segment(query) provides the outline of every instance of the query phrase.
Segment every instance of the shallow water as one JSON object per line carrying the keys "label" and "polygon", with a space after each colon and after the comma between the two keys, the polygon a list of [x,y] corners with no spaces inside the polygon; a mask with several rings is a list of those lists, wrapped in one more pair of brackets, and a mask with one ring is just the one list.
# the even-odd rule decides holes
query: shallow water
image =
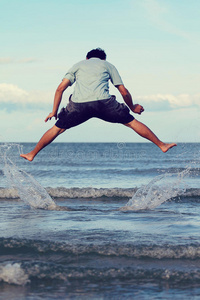
{"label": "shallow water", "polygon": [[[165,156],[150,144],[108,144],[52,144],[50,148],[50,153],[57,149],[62,149],[62,157],[48,157],[43,153],[31,164],[10,154],[16,146],[11,146],[5,156],[12,159],[14,171],[18,173],[12,188],[2,172],[0,195],[0,251],[0,298],[7,299],[131,299],[179,299],[183,298],[198,299],[200,292],[200,243],[199,239],[200,221],[199,156],[200,144],[181,145],[179,152],[177,147]],[[70,209],[70,211],[48,210],[48,206],[41,206],[41,202],[45,202],[45,198],[31,198],[30,186],[39,193],[47,194],[57,206]],[[63,161],[64,155],[69,149],[75,153],[76,159],[72,156]],[[141,146],[142,158],[138,157],[137,161],[131,161],[133,154],[139,151]],[[22,185],[16,183],[20,178],[23,182],[23,194],[19,199],[19,190]],[[142,206],[135,210],[135,205],[139,203],[137,195],[141,197]],[[53,168],[55,167],[56,173],[51,186]],[[104,153],[116,153],[114,158]],[[95,153],[96,159],[92,160],[91,153]],[[76,151],[82,151],[79,159]],[[41,187],[39,191],[35,178]],[[33,145],[23,145],[27,149]],[[5,165],[2,158],[2,170]],[[120,178],[120,168],[123,172]]]}

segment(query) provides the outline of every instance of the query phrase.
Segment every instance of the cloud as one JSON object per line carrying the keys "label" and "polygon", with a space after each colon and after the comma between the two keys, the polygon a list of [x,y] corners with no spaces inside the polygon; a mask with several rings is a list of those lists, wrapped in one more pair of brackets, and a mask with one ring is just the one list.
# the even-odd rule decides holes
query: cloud
{"label": "cloud", "polygon": [[14,60],[12,58],[8,57],[0,57],[0,64],[9,64],[13,62]]}
{"label": "cloud", "polygon": [[30,57],[29,58],[15,59],[11,57],[0,57],[0,64],[14,64],[12,63],[24,64],[36,62],[38,61],[37,59]]}
{"label": "cloud", "polygon": [[15,85],[11,84],[2,83],[1,85],[0,83],[0,102],[7,103],[5,102],[10,102],[15,103],[24,102],[26,99],[28,95],[28,92],[27,92]]}
{"label": "cloud", "polygon": [[52,105],[53,99],[53,93],[49,91],[48,92],[44,91],[32,91],[28,92],[20,88],[16,85],[4,83],[0,84],[0,105],[1,109],[4,109],[8,111],[19,110],[17,109],[25,108],[29,109],[32,108],[43,109],[47,107],[45,106]]}
{"label": "cloud", "polygon": [[24,58],[19,60],[16,60],[17,63],[31,63],[39,61],[38,60],[34,58],[30,58],[32,57],[28,58]]}
{"label": "cloud", "polygon": [[146,108],[151,111],[155,111],[160,110],[158,111],[168,110],[172,110],[180,108],[185,108],[194,107],[192,106],[200,107],[200,94],[193,95],[185,94],[181,94],[177,96],[176,96],[169,94],[157,94],[155,95],[141,96],[137,97],[138,102],[143,105],[146,105]]}
{"label": "cloud", "polygon": [[157,26],[160,29],[173,35],[189,40],[193,40],[192,36],[187,31],[180,28],[178,28],[180,27],[174,24],[178,23],[170,18],[170,15],[171,17],[173,11],[172,7],[170,7],[169,3],[161,1],[155,0],[143,0],[145,1],[141,3],[143,7],[147,13],[147,15],[153,24]]}
{"label": "cloud", "polygon": [[[26,91],[16,85],[4,83],[0,84],[0,108],[8,111],[9,112],[14,110],[29,109],[41,110],[46,109],[50,109],[50,106],[52,106],[54,95],[54,91]],[[180,108],[199,107],[200,109],[200,94],[193,95],[185,94],[181,94],[176,96],[171,94],[157,94],[153,95],[149,95],[139,96],[134,101],[135,104],[137,102],[144,106],[146,110],[151,111],[163,111],[176,110]],[[66,99],[69,97],[65,97]]]}
{"label": "cloud", "polygon": [[143,7],[146,9],[151,16],[158,17],[162,14],[164,14],[168,12],[168,8],[164,5],[162,4],[164,3],[161,3],[155,0],[144,0],[146,1],[142,2]]}

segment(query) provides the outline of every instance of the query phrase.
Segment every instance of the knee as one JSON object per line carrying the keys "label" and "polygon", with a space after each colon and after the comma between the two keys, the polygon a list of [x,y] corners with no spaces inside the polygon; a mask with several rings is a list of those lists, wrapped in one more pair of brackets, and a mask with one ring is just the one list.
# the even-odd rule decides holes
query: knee
{"label": "knee", "polygon": [[133,128],[133,125],[138,121],[135,119],[130,122],[125,124],[124,125],[130,128]]}
{"label": "knee", "polygon": [[64,132],[66,129],[60,128],[54,125],[53,128],[56,134],[58,135]]}
{"label": "knee", "polygon": [[63,132],[67,129],[64,129],[60,128],[58,134],[64,133]]}

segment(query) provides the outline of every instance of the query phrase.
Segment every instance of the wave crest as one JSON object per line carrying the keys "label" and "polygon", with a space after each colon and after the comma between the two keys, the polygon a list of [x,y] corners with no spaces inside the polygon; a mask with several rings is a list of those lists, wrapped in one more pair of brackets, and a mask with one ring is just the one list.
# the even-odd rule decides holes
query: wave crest
{"label": "wave crest", "polygon": [[155,259],[159,260],[164,259],[192,259],[192,260],[200,258],[200,244],[176,245],[142,245],[126,244],[125,246],[120,244],[106,244],[102,245],[90,244],[86,245],[82,244],[68,244],[64,242],[56,242],[33,240],[21,240],[10,238],[0,238],[0,247],[3,254],[15,254],[22,253],[26,254],[28,252],[33,254],[37,253],[50,254],[57,254],[66,256],[67,255],[72,256],[83,255],[94,255],[119,257],[123,256],[126,257],[130,257],[138,259],[143,258]]}
{"label": "wave crest", "polygon": [[[135,194],[138,189],[136,188],[91,188],[93,187],[79,188],[76,187],[72,188],[66,188],[62,187],[52,188],[48,187],[46,189],[50,196],[56,198],[64,198],[68,199],[83,198],[94,198],[92,199],[105,197],[110,198],[130,198]],[[19,199],[19,197],[17,189],[13,188],[0,188],[0,199]],[[187,197],[200,197],[200,189],[196,188],[191,188],[193,189],[187,189],[182,195],[182,196]]]}

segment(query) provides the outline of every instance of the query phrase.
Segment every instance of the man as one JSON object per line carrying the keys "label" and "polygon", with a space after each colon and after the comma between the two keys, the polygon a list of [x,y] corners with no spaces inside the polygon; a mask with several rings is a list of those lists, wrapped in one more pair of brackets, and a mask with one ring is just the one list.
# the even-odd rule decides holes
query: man
{"label": "man", "polygon": [[[55,94],[53,108],[52,112],[47,117],[44,122],[46,122],[54,117],[57,121],[55,125],[45,133],[32,151],[26,154],[21,154],[20,156],[30,161],[32,161],[39,151],[41,150],[50,143],[60,134],[64,132],[65,130],[82,123],[93,117],[96,117],[109,122],[116,123],[120,123],[130,128],[143,137],[149,140],[159,147],[164,152],[177,145],[174,143],[164,143],[158,139],[156,135],[145,125],[134,118],[129,112],[131,110],[133,113],[140,114],[145,110],[140,104],[133,104],[131,95],[125,87],[117,70],[113,65],[106,61],[106,54],[103,49],[97,48],[87,53],[86,59],[74,65],[66,74],[57,89]],[[70,96],[69,103],[66,108],[63,108],[57,117],[58,109],[62,99],[63,92],[75,82],[76,82],[73,94]],[[121,104],[116,101],[115,96],[111,96],[109,93],[109,80],[111,80],[112,84],[119,90],[126,104]]]}

